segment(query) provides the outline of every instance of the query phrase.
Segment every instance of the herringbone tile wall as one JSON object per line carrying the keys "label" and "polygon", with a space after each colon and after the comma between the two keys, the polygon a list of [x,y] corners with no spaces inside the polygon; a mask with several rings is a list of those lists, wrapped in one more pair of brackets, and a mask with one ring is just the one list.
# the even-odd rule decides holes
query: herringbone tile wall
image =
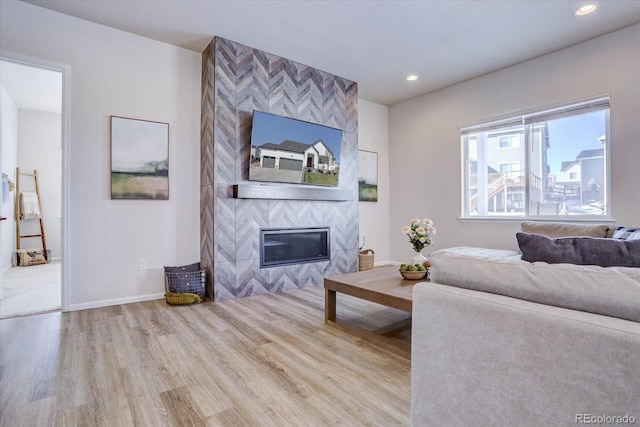
{"label": "herringbone tile wall", "polygon": [[[340,163],[341,168],[339,185],[341,189],[357,191],[357,130],[357,83],[296,62],[225,39],[216,37],[203,53],[202,83],[201,172],[201,258],[207,273],[207,295],[216,301],[322,284],[323,277],[357,270],[358,256],[358,202],[233,199],[232,185],[248,181],[252,111],[258,110],[342,129],[344,134]],[[301,227],[306,226],[327,226],[331,228],[332,261],[259,269],[259,229],[269,227]]]}

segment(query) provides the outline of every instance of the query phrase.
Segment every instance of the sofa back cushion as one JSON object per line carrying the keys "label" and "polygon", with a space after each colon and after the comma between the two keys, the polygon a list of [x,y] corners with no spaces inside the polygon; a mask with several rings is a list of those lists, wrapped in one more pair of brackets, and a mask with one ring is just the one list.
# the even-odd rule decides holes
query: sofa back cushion
{"label": "sofa back cushion", "polygon": [[452,248],[435,251],[430,256],[430,270],[432,282],[513,297],[533,302],[599,314],[640,322],[640,269],[624,267],[603,267],[590,265],[552,264],[541,262],[532,263],[512,258],[498,258],[481,255],[474,255],[470,248]]}
{"label": "sofa back cushion", "polygon": [[604,267],[620,266],[625,267],[640,267],[640,240],[628,241],[606,238],[576,237],[569,237],[553,239],[542,235],[518,232],[516,235],[520,249],[522,253],[521,259],[530,262],[546,262],[551,264],[566,263],[580,265],[598,265]]}
{"label": "sofa back cushion", "polygon": [[521,231],[527,233],[539,234],[554,238],[557,237],[583,236],[590,237],[607,237],[607,233],[609,229],[608,224],[598,224],[588,225],[553,222],[542,222],[526,221],[521,223]]}

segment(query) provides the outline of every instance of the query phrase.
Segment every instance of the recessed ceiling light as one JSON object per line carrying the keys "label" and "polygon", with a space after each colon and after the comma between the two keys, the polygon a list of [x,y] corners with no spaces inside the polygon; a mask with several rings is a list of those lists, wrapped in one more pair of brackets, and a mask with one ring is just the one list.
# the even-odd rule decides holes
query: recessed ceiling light
{"label": "recessed ceiling light", "polygon": [[406,78],[407,81],[414,81],[418,79],[418,77],[419,76],[411,74],[413,75],[408,75]]}
{"label": "recessed ceiling light", "polygon": [[578,16],[582,16],[587,15],[593,12],[597,9],[598,5],[597,3],[590,3],[582,6],[574,12],[574,15]]}

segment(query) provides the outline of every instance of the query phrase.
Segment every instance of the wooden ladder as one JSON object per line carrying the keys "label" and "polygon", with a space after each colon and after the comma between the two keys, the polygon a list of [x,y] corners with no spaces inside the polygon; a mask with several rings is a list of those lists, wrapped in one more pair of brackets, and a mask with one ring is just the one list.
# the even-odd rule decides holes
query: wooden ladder
{"label": "wooden ladder", "polygon": [[[15,207],[16,229],[16,246],[17,250],[21,249],[21,239],[26,238],[33,238],[40,237],[42,242],[43,252],[44,257],[48,261],[48,256],[43,219],[40,196],[37,170],[33,170],[33,173],[26,173],[20,172],[20,168],[16,167],[16,198]],[[22,235],[20,231],[20,224],[22,220],[20,218],[20,204],[19,200],[20,194],[20,177],[22,176],[32,177],[34,180],[36,193],[40,210],[39,224],[40,228],[40,234],[34,234]]]}

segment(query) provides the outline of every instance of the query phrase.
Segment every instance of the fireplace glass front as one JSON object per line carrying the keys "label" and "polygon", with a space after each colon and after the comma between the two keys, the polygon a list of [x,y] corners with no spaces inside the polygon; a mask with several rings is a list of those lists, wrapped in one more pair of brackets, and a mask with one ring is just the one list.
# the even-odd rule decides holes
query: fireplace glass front
{"label": "fireplace glass front", "polygon": [[330,232],[329,228],[281,228],[277,229],[260,229],[260,267],[262,268],[280,265],[297,264],[330,260]]}

